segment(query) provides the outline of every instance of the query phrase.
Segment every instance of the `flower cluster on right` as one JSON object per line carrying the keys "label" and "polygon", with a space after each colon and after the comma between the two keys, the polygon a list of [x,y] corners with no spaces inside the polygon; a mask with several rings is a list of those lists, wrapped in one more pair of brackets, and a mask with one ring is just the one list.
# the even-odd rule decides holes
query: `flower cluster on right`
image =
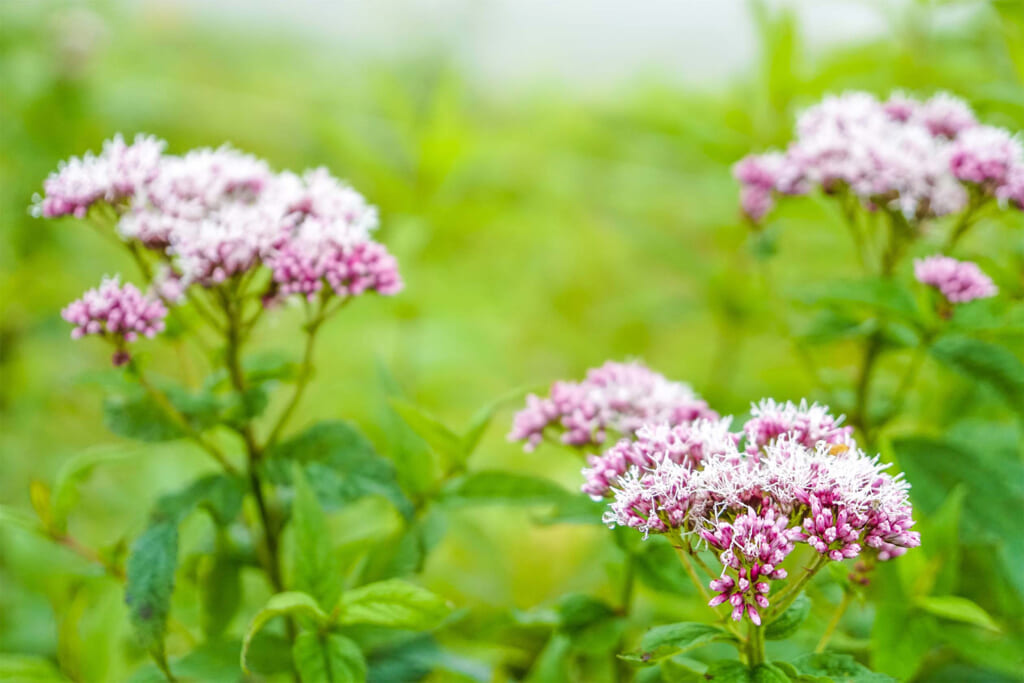
{"label": "flower cluster on right", "polygon": [[1024,148],[1007,130],[979,123],[969,105],[954,96],[942,92],[922,102],[897,92],[884,102],[865,92],[849,92],[827,98],[802,113],[796,123],[796,139],[782,152],[749,155],[736,164],[733,174],[741,184],[741,205],[746,216],[758,222],[772,209],[776,196],[807,194],[818,187],[829,194],[848,190],[869,210],[885,209],[899,212],[911,221],[961,212],[969,203],[994,199],[1024,209]]}
{"label": "flower cluster on right", "polygon": [[[691,423],[650,425],[640,430],[635,440],[623,439],[602,456],[593,458],[584,472],[586,493],[610,501],[603,520],[610,525],[634,528],[645,534],[674,534],[712,549],[722,565],[722,575],[709,584],[718,594],[711,602],[712,607],[729,601],[734,619],[746,617],[760,625],[760,611],[769,606],[770,582],[788,576],[781,564],[798,543],[807,543],[825,561],[843,561],[869,552],[882,561],[895,557],[920,544],[908,497],[909,485],[901,475],[887,473],[889,467],[857,447],[848,429],[823,406],[763,401],[753,406],[750,418],[738,432],[731,431],[732,418],[715,421],[701,419]],[[626,462],[627,467],[616,476],[608,476]]]}

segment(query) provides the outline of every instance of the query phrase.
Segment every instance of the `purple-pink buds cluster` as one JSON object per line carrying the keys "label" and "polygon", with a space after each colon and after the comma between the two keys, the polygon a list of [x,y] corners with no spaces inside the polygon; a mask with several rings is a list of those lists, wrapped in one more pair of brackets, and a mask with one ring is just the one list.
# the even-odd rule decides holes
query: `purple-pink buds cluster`
{"label": "purple-pink buds cluster", "polygon": [[[794,548],[791,538],[792,532],[788,529],[789,519],[784,515],[779,515],[771,507],[764,507],[760,511],[748,510],[732,522],[722,521],[712,529],[701,530],[701,535],[710,548],[716,549],[723,567],[723,575],[708,585],[718,593],[708,604],[713,607],[727,602],[733,607],[732,618],[738,622],[745,614],[755,625],[761,625],[760,609],[769,607],[770,580],[781,580],[787,577],[787,571],[779,566]],[[735,571],[735,578],[729,574],[729,570]]]}
{"label": "purple-pink buds cluster", "polygon": [[524,441],[524,448],[529,451],[535,449],[547,434],[564,444],[575,447],[595,446],[604,443],[610,430],[620,436],[631,436],[646,423],[683,424],[701,418],[718,418],[717,414],[685,384],[671,381],[638,362],[621,363],[610,361],[600,367],[589,370],[582,382],[559,381],[553,384],[548,397],[528,396],[525,408],[516,414],[509,437],[510,441]]}
{"label": "purple-pink buds cluster", "polygon": [[86,291],[80,298],[70,303],[62,312],[62,317],[74,326],[71,335],[75,340],[87,335],[97,335],[112,341],[118,349],[114,356],[114,365],[122,365],[131,358],[124,349],[126,343],[135,341],[140,335],[151,338],[163,330],[167,309],[159,299],[149,297],[129,282],[122,286],[118,277],[106,277],[99,287]]}
{"label": "purple-pink buds cluster", "polygon": [[745,214],[757,222],[771,209],[777,196],[805,194],[817,188],[827,193],[849,192],[870,210],[882,208],[900,212],[911,221],[954,213],[966,208],[970,189],[1021,207],[1024,201],[1024,155],[1020,145],[1007,131],[978,123],[968,104],[944,92],[922,102],[896,92],[884,103],[869,93],[851,92],[828,97],[799,115],[795,139],[784,151],[748,156],[734,166],[734,175],[741,185],[741,204]]}
{"label": "purple-pink buds cluster", "polygon": [[927,258],[915,260],[914,265],[915,278],[923,284],[937,289],[950,304],[966,303],[976,299],[992,297],[998,293],[998,289],[991,279],[974,263],[940,255],[935,255]]}

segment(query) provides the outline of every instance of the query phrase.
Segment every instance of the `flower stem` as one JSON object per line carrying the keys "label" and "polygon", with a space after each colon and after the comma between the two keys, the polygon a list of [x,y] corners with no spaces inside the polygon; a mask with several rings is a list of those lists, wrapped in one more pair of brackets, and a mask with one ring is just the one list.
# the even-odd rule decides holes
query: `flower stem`
{"label": "flower stem", "polygon": [[806,569],[803,575],[794,583],[790,585],[774,597],[777,601],[774,606],[764,619],[764,623],[770,623],[781,614],[796,600],[803,588],[828,561],[827,557],[823,555],[819,555],[811,566]]}
{"label": "flower stem", "polygon": [[816,653],[820,653],[824,651],[837,628],[840,622],[842,617],[852,601],[853,591],[845,590],[842,599],[825,630],[814,651]]}
{"label": "flower stem", "polygon": [[[711,598],[706,587],[697,574],[691,559],[691,554],[688,546],[684,546],[680,536],[678,535],[671,538],[672,545],[676,552],[686,573],[701,595],[706,604],[710,602]],[[736,625],[727,620],[724,625],[738,640],[743,641],[743,637]]]}
{"label": "flower stem", "polygon": [[752,667],[765,662],[765,644],[763,628],[751,622],[748,629],[747,649],[748,653],[748,665]]}

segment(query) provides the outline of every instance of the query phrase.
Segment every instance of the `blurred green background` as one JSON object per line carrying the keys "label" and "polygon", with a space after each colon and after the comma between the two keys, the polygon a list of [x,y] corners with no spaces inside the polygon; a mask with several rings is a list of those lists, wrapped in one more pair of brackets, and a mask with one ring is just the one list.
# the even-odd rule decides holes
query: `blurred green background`
{"label": "blurred green background", "polygon": [[[270,26],[204,19],[171,3],[92,4],[13,0],[0,4],[0,419],[0,501],[27,510],[29,481],[49,481],[69,455],[113,440],[102,425],[100,390],[89,377],[109,362],[104,347],[71,341],[59,309],[108,272],[138,278],[123,254],[74,221],[45,222],[28,216],[30,199],[59,160],[98,147],[115,132],[148,132],[168,140],[171,153],[228,142],[286,169],[325,165],[381,208],[381,238],[398,257],[408,288],[397,298],[361,300],[322,332],[315,381],[304,401],[300,423],[338,416],[356,421],[387,452],[388,422],[382,376],[391,373],[409,396],[449,424],[463,426],[477,407],[517,386],[541,386],[606,360],[637,357],[672,378],[689,382],[722,413],[741,413],[758,397],[827,399],[842,410],[857,357],[844,345],[812,350],[824,390],[791,341],[807,314],[790,304],[791,295],[816,280],[857,274],[856,264],[833,206],[814,198],[784,204],[756,239],[740,220],[730,165],[746,153],[786,144],[795,113],[827,93],[853,88],[884,94],[897,87],[923,96],[942,88],[967,98],[985,122],[1024,130],[1024,13],[1019,2],[871,3],[886,31],[853,44],[810,50],[798,15],[786,3],[748,4],[756,35],[750,68],[708,85],[688,86],[666,74],[636,75],[597,92],[543,77],[508,87],[468,74],[443,44],[357,59],[341,46]],[[568,591],[607,590],[608,533],[598,527],[534,525],[531,511],[495,508],[462,515],[426,567],[425,583],[462,605],[532,608]],[[75,602],[70,586],[93,570],[42,541],[0,528],[0,650],[54,654],[67,611],[90,605],[81,633],[127,629],[116,589]],[[139,533],[153,499],[206,467],[200,453],[171,444],[97,472],[85,488],[71,531],[90,545],[107,545]],[[1003,443],[1021,443],[1011,411],[947,370],[927,366],[916,398],[894,429],[912,431],[979,415],[1004,425]],[[963,251],[978,258],[1010,299],[1023,295],[1024,217],[1009,212],[980,225]],[[498,416],[475,463],[530,472],[576,486],[579,463],[565,454],[544,450],[527,455],[505,441],[510,408]],[[254,346],[300,352],[296,316],[288,310],[265,321]],[[982,606],[1020,625],[1021,592],[992,589]],[[94,666],[115,681],[124,676],[123,652],[112,646]],[[675,604],[650,600],[642,606],[652,622],[681,619]],[[152,362],[168,375],[177,371],[179,358],[151,342]],[[944,671],[941,655],[930,680],[966,680]],[[204,373],[201,361],[187,360],[193,380]]]}

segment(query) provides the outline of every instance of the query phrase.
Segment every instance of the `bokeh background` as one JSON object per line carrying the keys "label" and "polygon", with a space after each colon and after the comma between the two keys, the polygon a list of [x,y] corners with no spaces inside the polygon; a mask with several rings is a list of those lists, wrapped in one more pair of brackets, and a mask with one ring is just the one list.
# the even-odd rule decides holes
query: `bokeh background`
{"label": "bokeh background", "polygon": [[[464,426],[477,408],[514,387],[542,385],[610,359],[640,358],[669,377],[689,382],[723,413],[743,413],[759,397],[824,399],[843,408],[856,359],[849,346],[816,349],[813,373],[791,340],[806,315],[790,299],[811,282],[857,274],[846,236],[830,204],[810,198],[784,205],[756,239],[740,219],[730,165],[746,153],[786,144],[795,113],[827,93],[853,88],[884,94],[897,87],[923,96],[944,88],[969,100],[983,121],[1024,130],[1024,5],[1013,0],[948,2],[547,2],[393,0],[351,3],[136,0],[90,3],[5,0],[0,12],[0,501],[28,511],[31,480],[49,481],[71,454],[115,440],[104,428],[95,371],[108,363],[105,348],[71,341],[59,309],[107,272],[137,276],[123,254],[74,221],[43,222],[28,215],[31,198],[60,159],[96,148],[115,132],[148,132],[168,140],[171,152],[229,142],[282,168],[328,167],[381,208],[381,239],[398,256],[408,287],[399,298],[362,300],[326,328],[300,422],[338,416],[355,421],[387,452],[389,424],[385,388],[392,376],[408,396],[451,425]],[[426,567],[424,582],[461,605],[533,609],[568,591],[605,591],[613,553],[601,528],[536,525],[534,511],[493,508],[460,516]],[[57,655],[58,633],[76,608],[81,641],[128,629],[116,585],[82,597],[70,587],[90,570],[69,555],[23,533],[0,529],[0,650]],[[107,545],[140,532],[152,501],[207,466],[200,454],[169,444],[97,472],[87,483],[71,530],[89,544]],[[982,415],[1004,426],[1000,441],[1019,475],[1021,432],[1012,411],[954,374],[926,366],[919,392],[897,430]],[[1021,297],[1024,218],[1006,213],[979,226],[969,244],[1010,297]],[[505,440],[511,407],[496,419],[474,463],[543,475],[574,487],[580,464],[567,454],[544,450],[526,455]],[[923,680],[1015,680],[1010,660],[971,663],[937,640]],[[999,641],[1013,649],[1023,593],[1019,582],[991,588],[979,602],[1009,627]],[[300,351],[295,319],[288,312],[264,324],[255,346]],[[124,680],[132,659],[117,645],[91,649],[96,680]],[[644,608],[653,621],[679,620],[670,603],[650,600]],[[171,374],[182,360],[152,344],[154,364]],[[1015,497],[998,501],[1010,520],[1022,513],[1019,480]],[[187,371],[202,376],[202,362],[186,358]],[[868,639],[872,613],[858,617]],[[929,494],[936,506],[949,490]]]}

